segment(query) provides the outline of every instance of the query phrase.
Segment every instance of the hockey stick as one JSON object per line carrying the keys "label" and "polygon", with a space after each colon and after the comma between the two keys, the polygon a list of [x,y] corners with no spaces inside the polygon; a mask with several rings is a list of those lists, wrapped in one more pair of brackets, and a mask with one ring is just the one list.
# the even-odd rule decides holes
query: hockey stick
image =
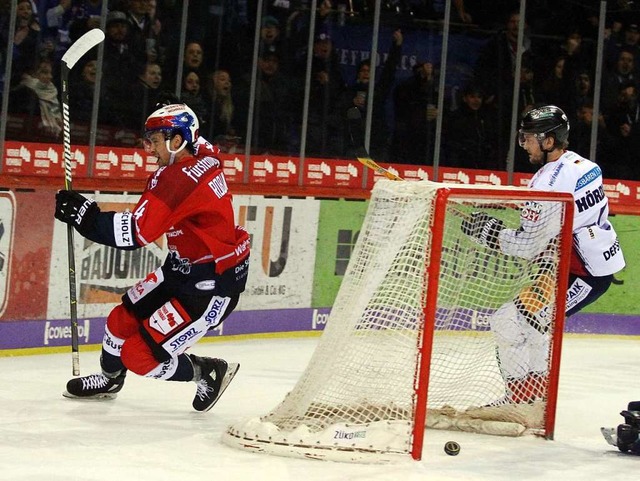
{"label": "hockey stick", "polygon": [[[62,58],[61,67],[61,80],[62,90],[61,94],[63,119],[63,139],[65,182],[65,189],[72,190],[71,142],[70,133],[68,76],[70,71],[82,56],[105,39],[105,35],[101,30],[96,28],[86,33],[70,46]],[[76,281],[74,246],[74,229],[71,225],[67,225],[67,236],[69,279],[70,309],[72,364],[73,376],[80,376],[77,308]]]}
{"label": "hockey stick", "polygon": [[357,153],[357,160],[364,165],[369,168],[391,180],[403,181],[404,179],[388,170],[382,167],[372,159],[369,156],[367,152],[363,149]]}
{"label": "hockey stick", "polygon": [[349,129],[351,142],[351,146],[355,149],[355,155],[358,161],[367,167],[382,175],[388,179],[392,180],[401,181],[404,179],[382,167],[371,158],[365,146],[356,142],[351,129],[351,122],[361,123],[362,119],[362,113],[358,108],[352,107],[347,110],[346,114],[349,121]]}
{"label": "hockey stick", "polygon": [[[381,166],[371,158],[369,157],[367,153],[364,149],[360,149],[357,153],[357,160],[364,165],[369,168],[382,175],[388,179],[398,181],[404,181],[403,178],[386,169]],[[465,219],[469,219],[469,214],[451,206],[450,212],[454,215],[461,218]]]}

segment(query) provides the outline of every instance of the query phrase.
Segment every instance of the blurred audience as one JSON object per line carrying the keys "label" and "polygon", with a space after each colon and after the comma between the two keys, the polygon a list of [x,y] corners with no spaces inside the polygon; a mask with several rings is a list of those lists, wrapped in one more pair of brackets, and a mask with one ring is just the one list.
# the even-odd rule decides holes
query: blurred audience
{"label": "blurred audience", "polygon": [[183,54],[182,75],[182,79],[176,79],[176,66],[175,62],[168,64],[168,74],[166,80],[167,85],[182,90],[183,86],[178,85],[177,80],[182,80],[187,73],[194,72],[201,78],[205,78],[206,74],[204,63],[204,52],[203,45],[198,41],[193,40],[186,43]]}
{"label": "blurred audience", "polygon": [[519,93],[518,102],[519,100],[519,115],[522,116],[531,109],[538,103],[542,103],[543,97],[538,90],[535,80],[535,73],[531,57],[526,52],[522,58],[520,74]]}
{"label": "blurred audience", "polygon": [[343,119],[340,102],[346,88],[338,56],[334,49],[331,36],[328,32],[323,30],[317,34],[313,44],[311,70],[311,77],[307,142],[307,156],[340,157],[344,151],[343,138]]}
{"label": "blurred audience", "polygon": [[240,122],[245,126],[252,106],[254,113],[252,128],[252,135],[251,152],[256,154],[265,153],[291,154],[296,151],[292,145],[294,138],[293,133],[294,125],[293,118],[294,106],[300,94],[293,89],[293,81],[279,70],[279,55],[274,52],[262,52],[258,60],[257,79],[254,104],[250,105],[251,85],[251,75],[244,75],[239,86],[239,108],[237,113]]}
{"label": "blurred audience", "polygon": [[39,3],[39,8],[44,10],[43,21],[43,41],[52,42],[55,60],[59,61],[64,53],[72,43],[88,30],[99,27],[102,7],[102,0],[45,0]]}
{"label": "blurred audience", "polygon": [[640,104],[638,100],[638,87],[635,81],[626,81],[619,85],[616,105],[611,108],[605,115],[606,126],[612,138],[612,159],[615,163],[615,173],[614,178],[625,179],[640,179]]}
{"label": "blurred audience", "polygon": [[38,20],[30,0],[19,0],[17,4],[16,17],[15,34],[13,40],[12,80],[11,84],[14,85],[22,80],[24,74],[29,72],[33,73],[35,67],[39,60],[39,41],[41,30]]}
{"label": "blurred audience", "polygon": [[[520,17],[519,9],[513,8],[505,13],[504,28],[488,40],[480,52],[475,67],[475,80],[485,93],[485,106],[494,109],[497,123],[495,128],[499,137],[498,146],[498,157],[501,163],[499,168],[504,169],[506,162],[510,141],[513,135],[511,128],[511,117],[516,61],[517,43]],[[531,37],[527,34],[524,38],[523,50],[526,52],[531,50]],[[533,56],[530,61],[535,63]]]}
{"label": "blurred audience", "polygon": [[496,141],[497,141],[494,128],[495,120],[492,116],[492,112],[483,105],[484,97],[484,92],[478,85],[470,84],[462,90],[462,101],[459,108],[449,113],[445,118],[443,129],[443,144],[444,154],[443,165],[452,167],[482,169],[497,169]]}
{"label": "blurred audience", "polygon": [[413,76],[396,87],[394,94],[394,104],[395,124],[392,138],[391,155],[391,160],[398,163],[428,165],[432,165],[434,153],[436,121],[438,116],[438,80],[433,63],[425,61],[416,63],[413,68]]}
{"label": "blurred audience", "polygon": [[154,5],[151,0],[128,0],[125,4],[125,12],[130,25],[130,29],[128,43],[138,63],[153,62],[162,64],[164,60],[158,54],[159,29],[161,25],[157,18],[152,18],[152,8]]}
{"label": "blurred audience", "polygon": [[[592,48],[587,47],[585,43],[581,32],[579,28],[571,25],[567,29],[563,42],[553,47],[551,52],[555,52],[550,58],[556,58],[561,56],[564,58],[563,73],[563,77],[566,83],[565,88],[571,80],[576,76],[579,71],[592,70],[595,53]],[[549,58],[548,52],[539,52],[538,58],[543,59]]]}
{"label": "blurred audience", "polygon": [[202,46],[199,42],[193,41],[186,44],[184,54],[184,71],[194,71],[200,73],[202,73],[203,64],[204,60],[204,51]]}
{"label": "blurred audience", "polygon": [[562,107],[565,100],[566,90],[567,91],[564,67],[565,67],[566,56],[561,54],[556,57],[551,69],[543,70],[541,72],[541,81],[539,85],[539,90],[544,102]]}
{"label": "blurred audience", "polygon": [[611,69],[615,68],[615,64],[618,60],[620,51],[624,49],[631,53],[634,57],[634,64],[639,66],[640,58],[640,32],[638,22],[638,18],[632,16],[625,22],[618,35],[611,35],[605,46],[605,67]]}
{"label": "blurred audience", "polygon": [[[365,143],[366,119],[371,110],[370,154],[378,160],[425,165],[433,164],[437,119],[443,117],[442,165],[504,170],[513,134],[511,127],[514,83],[518,87],[518,116],[542,102],[560,105],[570,117],[574,149],[587,156],[593,114],[597,12],[579,3],[544,0],[528,5],[520,81],[514,82],[520,5],[512,0],[452,1],[452,39],[442,111],[438,111],[439,72],[423,49],[422,37],[432,30],[416,27],[415,19],[443,20],[444,1],[395,0],[382,5],[382,30],[393,34],[387,55],[380,55],[371,97],[369,84],[372,66],[361,38],[369,37],[374,1],[319,0],[313,28],[307,3],[268,1],[260,15],[253,2],[193,2],[189,5],[186,44],[180,43],[181,4],[172,0],[109,0],[106,22],[103,66],[97,65],[95,52],[80,61],[72,73],[72,124],[89,122],[97,74],[101,76],[99,123],[119,129],[138,130],[162,87],[175,93],[199,115],[202,131],[229,150],[240,151],[251,112],[252,152],[298,153],[301,144],[303,101],[307,87],[309,95],[305,156],[350,157]],[[17,0],[15,37],[9,39],[9,2],[0,0],[0,75],[4,72],[6,45],[13,42],[9,111],[37,120],[32,132],[49,139],[60,136],[54,99],[58,102],[60,57],[77,37],[100,24],[103,0]],[[607,177],[640,179],[638,109],[638,63],[640,55],[639,7],[617,1],[608,16],[600,105],[597,155]],[[250,107],[252,61],[256,40],[258,54],[254,103]],[[516,148],[515,171],[529,172],[529,165]],[[478,26],[486,32],[472,39],[459,34]],[[181,78],[177,79],[178,49],[184,47]],[[355,71],[354,83],[346,87],[344,73]],[[403,24],[406,51],[402,53],[403,33],[389,26]],[[258,38],[254,39],[255,18],[262,18]],[[315,31],[312,52],[308,52],[308,34]],[[308,54],[312,55],[310,81],[306,74]],[[459,47],[471,49],[460,59]],[[378,49],[384,51],[386,38]],[[495,31],[487,40],[486,31]]]}
{"label": "blurred audience", "polygon": [[19,85],[11,91],[9,110],[13,113],[25,114],[27,121],[25,125],[24,134],[32,140],[37,141],[42,141],[46,140],[55,142],[59,139],[62,131],[62,116],[60,102],[58,96],[58,90],[52,81],[53,77],[53,63],[47,59],[40,59],[33,68],[24,74]]}
{"label": "blurred audience", "polygon": [[595,156],[591,156],[591,141],[592,125],[594,114],[593,106],[592,102],[588,101],[580,106],[576,112],[575,118],[570,121],[570,149],[573,151],[586,158],[592,159],[598,163],[603,171],[604,178],[619,178],[620,170],[620,166],[613,149],[612,137],[606,128],[604,117],[601,113],[598,119],[596,151]]}
{"label": "blurred audience", "polygon": [[125,103],[126,108],[122,112],[122,125],[137,132],[142,132],[144,128],[144,124],[148,116],[154,111],[160,95],[162,91],[162,68],[158,63],[152,62],[148,62],[138,68],[137,80],[133,84],[127,92],[128,97]]}
{"label": "blurred audience", "polygon": [[124,12],[118,11],[110,11],[106,20],[106,28],[104,46],[104,52],[102,86],[107,97],[113,92],[118,92],[127,89],[135,79],[138,63],[128,43],[129,34],[131,25]]}
{"label": "blurred audience", "polygon": [[577,73],[577,74],[573,79],[572,87],[566,96],[561,99],[556,105],[567,106],[565,110],[571,122],[579,116],[579,113],[584,106],[589,105],[592,111],[593,107],[593,87],[590,74],[585,70]]}
{"label": "blurred audience", "polygon": [[205,132],[208,127],[209,113],[208,102],[203,93],[200,75],[195,71],[189,71],[183,76],[182,87],[182,91],[180,97],[182,102],[183,102],[195,112],[199,119],[201,132]]}
{"label": "blurred audience", "polygon": [[209,131],[208,138],[212,139],[224,152],[235,152],[238,147],[238,143],[242,140],[238,135],[238,131],[235,125],[235,104],[232,92],[232,81],[229,72],[225,70],[216,70],[211,76],[209,84],[209,96],[211,100],[211,105],[209,121]]}
{"label": "blurred audience", "polygon": [[352,157],[356,155],[357,151],[365,145],[365,129],[368,110],[372,107],[372,123],[370,139],[369,152],[372,157],[380,161],[388,161],[391,136],[391,129],[388,121],[387,104],[401,59],[403,38],[402,32],[399,28],[393,33],[388,55],[381,70],[377,76],[373,93],[373,101],[369,101],[369,87],[371,72],[371,61],[368,59],[360,62],[357,69],[355,83],[346,90],[344,95],[345,123],[345,157]]}
{"label": "blurred audience", "polygon": [[616,62],[612,70],[605,70],[603,74],[601,94],[601,111],[606,112],[615,106],[618,101],[618,95],[620,86],[631,82],[638,86],[638,77],[636,69],[635,58],[633,52],[624,46],[619,50]]}
{"label": "blurred audience", "polygon": [[[72,94],[69,95],[69,112],[71,127],[70,133],[72,143],[77,144],[88,144],[91,136],[91,123],[98,68],[96,56],[95,52],[91,52],[80,59],[70,74],[69,83],[69,87]],[[100,137],[96,135],[96,140]]]}
{"label": "blurred audience", "polygon": [[69,97],[70,118],[72,122],[81,122],[88,123],[91,119],[94,95],[97,77],[97,60],[95,55],[87,55],[81,59],[71,72],[71,76],[69,80],[69,84],[73,92]]}

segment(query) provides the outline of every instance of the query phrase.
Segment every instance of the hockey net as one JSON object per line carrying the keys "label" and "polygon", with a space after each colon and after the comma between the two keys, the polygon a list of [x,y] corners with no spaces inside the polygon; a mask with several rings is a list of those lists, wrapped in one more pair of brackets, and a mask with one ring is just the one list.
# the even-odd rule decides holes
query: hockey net
{"label": "hockey net", "polygon": [[[230,426],[223,436],[224,443],[245,449],[281,455],[359,462],[385,462],[406,453],[420,460],[425,427],[517,436],[527,431],[552,438],[571,234],[572,196],[510,188],[465,188],[430,182],[396,182],[383,180],[376,183],[358,241],[323,334],[308,366],[294,388],[271,413]],[[461,225],[471,212],[483,212],[502,221],[507,228],[517,229],[526,216],[549,215],[545,227],[528,238],[519,257],[481,245],[462,231]],[[503,307],[513,305],[514,299],[529,303],[545,320],[536,348],[508,351],[510,371],[507,376],[497,350],[498,338],[491,328],[497,319],[508,332],[513,312]],[[536,379],[531,380],[531,363],[537,363]],[[520,391],[509,382],[521,381]]]}

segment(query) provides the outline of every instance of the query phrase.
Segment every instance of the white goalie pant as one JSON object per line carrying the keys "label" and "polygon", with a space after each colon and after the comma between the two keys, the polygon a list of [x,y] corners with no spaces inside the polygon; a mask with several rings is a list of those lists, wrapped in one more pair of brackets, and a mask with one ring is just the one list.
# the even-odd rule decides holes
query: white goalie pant
{"label": "white goalie pant", "polygon": [[530,373],[547,374],[550,337],[548,333],[542,333],[532,326],[518,310],[513,302],[509,302],[496,311],[489,319],[490,324],[498,349],[498,359],[503,377],[511,379],[523,379]]}

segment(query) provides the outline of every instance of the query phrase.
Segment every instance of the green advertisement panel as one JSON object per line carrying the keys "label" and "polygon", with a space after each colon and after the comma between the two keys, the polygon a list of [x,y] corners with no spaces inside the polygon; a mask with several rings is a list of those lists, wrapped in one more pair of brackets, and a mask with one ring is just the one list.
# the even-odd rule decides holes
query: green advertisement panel
{"label": "green advertisement panel", "polygon": [[[312,307],[316,308],[331,307],[337,294],[352,251],[357,241],[359,231],[365,217],[368,201],[324,200],[321,204],[320,211],[316,262],[315,269],[312,300]],[[597,301],[583,310],[583,312],[640,315],[640,255],[637,248],[640,243],[640,217],[620,215],[610,218],[618,234],[620,243],[624,253],[627,265],[623,271],[615,275],[614,283],[605,295]]]}
{"label": "green advertisement panel", "polygon": [[616,231],[626,260],[626,268],[615,275],[614,283],[602,297],[581,312],[623,314],[636,315],[640,314],[640,255],[638,249],[640,242],[640,216],[619,215],[609,217]]}
{"label": "green advertisement panel", "polygon": [[360,200],[325,200],[321,201],[318,229],[317,249],[312,299],[312,308],[331,307],[337,294],[353,249],[357,240],[360,229],[365,217],[369,202]]}

